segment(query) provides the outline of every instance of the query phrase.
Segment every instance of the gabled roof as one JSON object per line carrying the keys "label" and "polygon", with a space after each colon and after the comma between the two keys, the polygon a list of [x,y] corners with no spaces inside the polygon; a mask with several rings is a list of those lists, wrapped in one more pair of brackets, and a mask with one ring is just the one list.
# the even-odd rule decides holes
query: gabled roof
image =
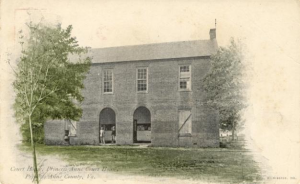
{"label": "gabled roof", "polygon": [[197,40],[189,41],[171,42],[150,44],[115,47],[101,48],[91,49],[88,55],[93,57],[92,63],[101,63],[116,62],[133,61],[150,60],[167,59],[178,58],[197,57],[210,56],[216,52],[218,47],[215,39],[211,40]]}

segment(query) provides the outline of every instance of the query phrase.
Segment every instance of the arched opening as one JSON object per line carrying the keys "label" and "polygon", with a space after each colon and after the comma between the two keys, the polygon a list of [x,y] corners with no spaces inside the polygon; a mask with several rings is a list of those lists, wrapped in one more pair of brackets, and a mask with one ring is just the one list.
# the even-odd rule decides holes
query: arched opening
{"label": "arched opening", "polygon": [[136,143],[150,143],[151,141],[151,115],[149,110],[145,107],[138,107],[135,111],[133,117],[133,142]]}
{"label": "arched opening", "polygon": [[115,143],[116,131],[116,116],[114,110],[113,110],[110,108],[105,108],[100,112],[99,123],[100,126],[99,131],[99,142],[101,142],[100,137],[100,131],[101,127],[103,128],[105,133],[104,132],[104,137],[105,143]]}

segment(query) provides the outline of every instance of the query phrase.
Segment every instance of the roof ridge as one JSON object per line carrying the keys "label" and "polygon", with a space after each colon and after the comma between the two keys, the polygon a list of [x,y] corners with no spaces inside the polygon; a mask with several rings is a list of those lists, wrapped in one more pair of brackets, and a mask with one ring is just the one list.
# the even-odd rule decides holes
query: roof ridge
{"label": "roof ridge", "polygon": [[210,40],[194,40],[171,42],[154,43],[138,45],[132,45],[111,47],[95,48],[91,49],[88,55],[93,57],[93,63],[107,63],[112,62],[135,61],[156,60],[163,59],[178,58],[197,57],[210,56],[216,52],[218,47],[216,39]]}
{"label": "roof ridge", "polygon": [[119,46],[107,47],[91,48],[91,50],[104,49],[119,48],[129,47],[140,46],[148,46],[153,45],[168,44],[180,43],[187,42],[191,42],[206,41],[213,41],[209,39],[205,39],[207,40],[192,40],[176,41],[165,42],[151,43],[141,44],[127,45]]}

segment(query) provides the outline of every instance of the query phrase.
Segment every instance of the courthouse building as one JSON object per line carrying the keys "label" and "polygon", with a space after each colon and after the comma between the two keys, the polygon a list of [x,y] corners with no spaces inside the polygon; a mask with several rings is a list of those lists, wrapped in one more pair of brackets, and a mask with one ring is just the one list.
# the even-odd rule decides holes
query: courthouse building
{"label": "courthouse building", "polygon": [[206,40],[198,40],[162,43],[128,46],[106,48],[92,49],[90,54],[93,58],[91,67],[84,82],[85,87],[83,91],[84,100],[81,106],[83,110],[83,116],[79,122],[49,121],[45,123],[45,144],[66,144],[65,135],[65,129],[70,130],[68,144],[79,145],[99,145],[99,128],[103,127],[106,133],[105,138],[108,143],[111,139],[111,127],[116,126],[116,144],[123,145],[143,143],[150,143],[154,146],[162,146],[211,147],[219,147],[219,128],[218,115],[206,106],[204,99],[206,95],[203,89],[203,79],[209,71],[211,66],[211,55],[217,52],[216,29],[211,29],[209,33],[210,38]]}

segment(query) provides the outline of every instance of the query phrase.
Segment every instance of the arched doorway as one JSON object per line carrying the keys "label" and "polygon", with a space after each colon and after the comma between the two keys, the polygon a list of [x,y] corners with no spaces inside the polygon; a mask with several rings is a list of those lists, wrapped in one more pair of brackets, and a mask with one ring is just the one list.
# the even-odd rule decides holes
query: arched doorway
{"label": "arched doorway", "polygon": [[[99,129],[102,127],[104,128],[105,132],[105,142],[108,143],[112,143],[112,136],[113,126],[116,130],[116,116],[114,110],[110,108],[105,108],[100,112],[99,123]],[[99,130],[99,134],[100,134],[100,130]],[[100,137],[100,135],[98,136]]]}
{"label": "arched doorway", "polygon": [[135,111],[133,117],[133,142],[136,143],[150,143],[151,141],[151,114],[149,110],[145,107],[141,106],[143,107],[138,107]]}

